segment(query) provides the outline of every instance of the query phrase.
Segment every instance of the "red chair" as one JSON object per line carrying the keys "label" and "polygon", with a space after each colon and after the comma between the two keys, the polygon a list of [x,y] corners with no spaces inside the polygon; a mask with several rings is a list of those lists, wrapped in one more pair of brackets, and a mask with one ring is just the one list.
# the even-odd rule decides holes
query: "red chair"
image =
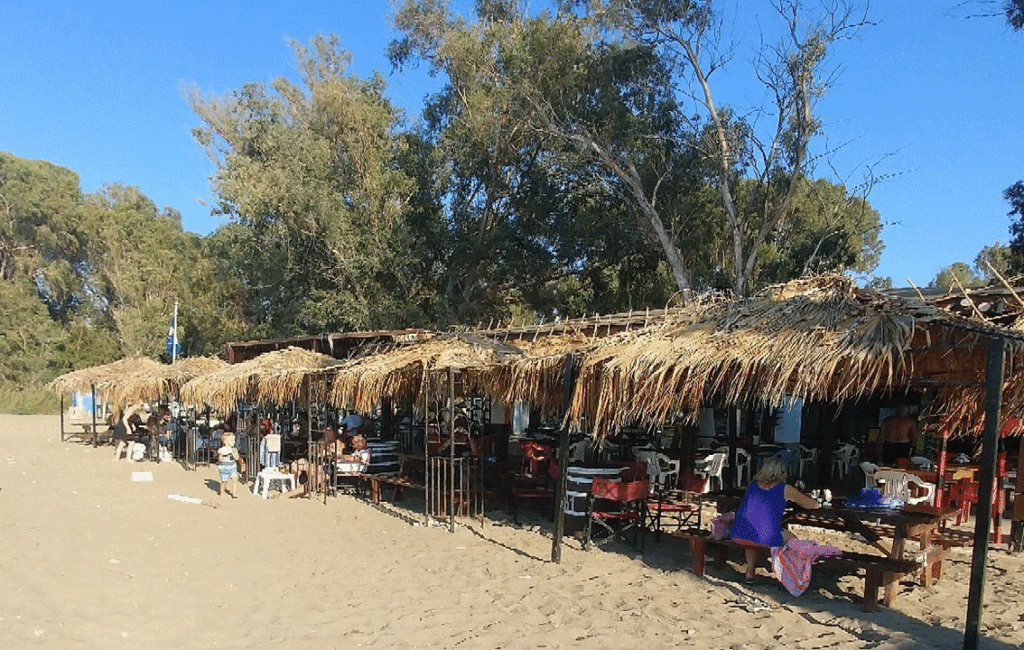
{"label": "red chair", "polygon": [[649,479],[630,481],[594,477],[589,502],[583,545],[584,551],[588,548],[591,540],[593,527],[595,523],[606,530],[609,534],[605,541],[618,537],[625,541],[625,533],[631,530],[633,534],[633,546],[643,551],[646,531],[645,521],[647,516],[646,507],[651,485]]}
{"label": "red chair", "polygon": [[655,540],[659,541],[661,532],[667,527],[673,525],[677,531],[688,525],[699,529],[702,525],[702,496],[706,489],[707,479],[696,477],[691,474],[683,478],[690,479],[679,488],[659,488],[649,498],[646,505],[648,515],[647,528],[655,533]]}
{"label": "red chair", "polygon": [[558,477],[558,465],[553,460],[554,452],[552,447],[529,441],[520,441],[523,451],[523,459],[520,471],[512,476],[512,483],[510,491],[510,512],[515,523],[519,524],[517,507],[519,499],[550,501],[550,518],[554,520],[554,511],[555,483]]}
{"label": "red chair", "polygon": [[527,440],[519,441],[523,451],[523,458],[521,471],[523,476],[542,476],[554,454],[552,447]]}

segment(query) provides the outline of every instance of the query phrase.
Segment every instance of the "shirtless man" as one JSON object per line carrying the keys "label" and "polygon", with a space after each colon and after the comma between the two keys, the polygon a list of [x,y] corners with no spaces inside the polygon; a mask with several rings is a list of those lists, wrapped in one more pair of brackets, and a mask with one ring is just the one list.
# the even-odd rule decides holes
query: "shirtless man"
{"label": "shirtless man", "polygon": [[878,450],[882,459],[882,464],[886,466],[895,466],[898,460],[902,458],[910,458],[916,446],[918,433],[916,420],[909,415],[909,408],[905,406],[900,406],[896,415],[890,416],[883,421],[878,438]]}

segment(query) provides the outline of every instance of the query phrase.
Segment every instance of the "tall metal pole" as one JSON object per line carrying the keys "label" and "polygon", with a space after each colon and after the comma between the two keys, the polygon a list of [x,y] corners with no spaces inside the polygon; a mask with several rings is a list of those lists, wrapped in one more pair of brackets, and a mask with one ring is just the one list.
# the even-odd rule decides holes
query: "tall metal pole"
{"label": "tall metal pole", "polygon": [[176,359],[178,343],[177,324],[178,310],[178,301],[175,301],[173,318],[171,354],[171,360],[172,364],[175,363]]}
{"label": "tall metal pole", "polygon": [[454,368],[448,367],[449,417],[449,466],[447,486],[448,494],[449,526],[450,532],[455,532],[455,482],[454,478],[455,458],[455,391]]}
{"label": "tall metal pole", "polygon": [[989,340],[986,371],[984,438],[979,473],[979,488],[966,621],[963,648],[967,650],[978,650],[979,636],[991,518],[990,513],[992,501],[999,439],[1000,417],[1005,361],[1004,357],[1005,341],[1002,337],[995,337]]}
{"label": "tall metal pole", "polygon": [[91,407],[92,417],[91,415],[92,423],[93,447],[96,448],[98,435],[96,417],[96,409],[97,405],[96,400],[96,395],[95,384],[91,384],[92,405]]}
{"label": "tall metal pole", "polygon": [[555,496],[555,504],[556,510],[551,559],[555,563],[560,563],[561,557],[561,543],[564,532],[564,521],[566,505],[567,478],[569,447],[569,430],[566,421],[566,416],[569,410],[576,380],[574,358],[572,354],[568,354],[565,358],[562,412],[562,428],[560,432],[560,441],[558,458],[559,466],[559,472]]}

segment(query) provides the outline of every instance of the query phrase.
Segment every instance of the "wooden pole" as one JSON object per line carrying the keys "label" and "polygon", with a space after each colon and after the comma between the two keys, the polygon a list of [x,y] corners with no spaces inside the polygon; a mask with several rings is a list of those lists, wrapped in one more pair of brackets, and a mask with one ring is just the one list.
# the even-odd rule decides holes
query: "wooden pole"
{"label": "wooden pole", "polygon": [[940,439],[939,449],[937,457],[937,478],[935,502],[936,507],[943,507],[945,504],[945,474],[948,464],[948,441],[950,432],[947,424],[942,424],[939,431]]}
{"label": "wooden pole", "polygon": [[986,397],[983,445],[979,473],[979,489],[966,620],[963,648],[967,650],[977,650],[978,646],[991,518],[989,510],[993,495],[1000,427],[1000,418],[1005,362],[1004,354],[1005,340],[1001,337],[995,337],[989,340],[987,356],[985,393]]}
{"label": "wooden pole", "polygon": [[63,443],[65,440],[65,435],[64,412],[64,396],[62,392],[60,400],[60,424],[61,442]]}
{"label": "wooden pole", "polygon": [[560,439],[558,459],[559,465],[559,472],[555,496],[555,526],[553,537],[551,560],[555,563],[560,563],[561,557],[561,543],[564,532],[569,446],[569,430],[566,418],[570,405],[576,382],[574,356],[568,353],[565,358],[564,373],[562,413],[562,427],[560,433]]}
{"label": "wooden pole", "polygon": [[1011,526],[1011,549],[1018,553],[1024,550],[1024,443],[1019,442],[1020,446],[1018,454],[1018,459],[1017,476],[1014,491],[1014,503],[1013,520]]}

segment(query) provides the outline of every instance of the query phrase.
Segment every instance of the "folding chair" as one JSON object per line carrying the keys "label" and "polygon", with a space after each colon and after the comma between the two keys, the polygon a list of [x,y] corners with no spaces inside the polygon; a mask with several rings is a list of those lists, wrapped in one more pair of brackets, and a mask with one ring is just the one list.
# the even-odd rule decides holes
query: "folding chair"
{"label": "folding chair", "polygon": [[676,531],[681,530],[685,524],[697,528],[701,528],[702,495],[706,491],[707,479],[688,474],[682,478],[680,487],[660,489],[656,486],[654,493],[647,499],[647,528],[655,533],[655,540],[659,541],[662,530],[674,525]]}
{"label": "folding chair", "polygon": [[632,531],[634,540],[632,545],[643,551],[646,528],[645,524],[646,506],[651,487],[650,480],[625,481],[595,477],[589,499],[583,549],[588,549],[592,536],[593,524],[597,524],[609,533],[605,541],[618,537],[624,540],[626,531]]}

